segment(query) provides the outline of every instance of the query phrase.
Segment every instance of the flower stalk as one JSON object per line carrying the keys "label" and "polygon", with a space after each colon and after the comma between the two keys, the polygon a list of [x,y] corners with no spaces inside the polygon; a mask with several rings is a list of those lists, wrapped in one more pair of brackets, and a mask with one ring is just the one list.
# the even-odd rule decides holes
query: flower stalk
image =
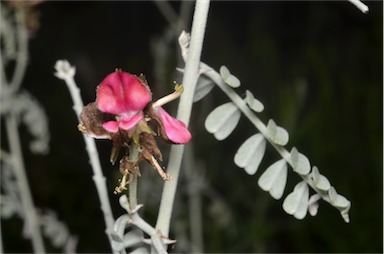
{"label": "flower stalk", "polygon": [[153,108],[156,108],[164,105],[171,101],[175,100],[180,97],[184,90],[184,87],[181,85],[176,85],[175,87],[175,91],[172,93],[159,99],[155,102],[152,105]]}

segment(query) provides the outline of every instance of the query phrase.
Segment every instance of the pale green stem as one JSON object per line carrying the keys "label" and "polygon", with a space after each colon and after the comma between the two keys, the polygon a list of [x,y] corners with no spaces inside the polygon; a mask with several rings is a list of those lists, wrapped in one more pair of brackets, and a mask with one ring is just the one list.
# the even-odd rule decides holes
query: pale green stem
{"label": "pale green stem", "polygon": [[137,180],[138,176],[135,172],[135,174],[133,174],[133,176],[132,180],[129,184],[129,202],[130,210],[132,210],[136,208],[137,204]]}
{"label": "pale green stem", "polygon": [[28,179],[25,172],[25,167],[21,148],[20,143],[20,139],[18,131],[18,126],[16,118],[13,114],[6,117],[5,123],[9,142],[10,150],[12,155],[13,163],[12,163],[15,176],[17,180],[16,182],[18,186],[21,201],[24,212],[25,220],[28,230],[28,234],[31,238],[33,249],[35,253],[45,253],[43,238],[40,229],[39,220],[35,208],[29,186]]}
{"label": "pale green stem", "polygon": [[[106,233],[109,240],[110,244],[112,243],[111,235],[113,231],[114,221],[109,199],[108,192],[106,184],[106,180],[103,174],[95,141],[92,137],[82,134],[86,145],[86,149],[90,158],[90,163],[92,167],[94,174],[92,178],[94,181],[98,194],[101,204],[101,209],[103,213],[106,226]],[[75,82],[72,76],[68,76],[65,80],[71,95],[74,104],[73,108],[79,120],[79,117],[84,106],[81,98],[80,91]]]}
{"label": "pale green stem", "polygon": [[[178,110],[177,118],[184,122],[188,126],[190,119],[193,101],[194,92],[199,75],[199,67],[202,48],[210,1],[204,0],[197,0],[196,3],[192,27],[191,38],[188,57],[186,63],[185,71],[182,84],[184,85],[184,92],[180,99]],[[173,206],[177,185],[184,149],[184,145],[173,145],[171,149],[169,161],[167,169],[172,178],[171,180],[165,182],[158,216],[156,225],[156,229],[160,231],[163,236],[168,237]]]}

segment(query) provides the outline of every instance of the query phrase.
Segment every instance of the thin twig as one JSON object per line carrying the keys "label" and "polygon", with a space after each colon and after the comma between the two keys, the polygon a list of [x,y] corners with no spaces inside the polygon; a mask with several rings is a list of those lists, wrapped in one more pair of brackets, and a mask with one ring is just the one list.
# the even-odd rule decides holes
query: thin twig
{"label": "thin twig", "polygon": [[14,173],[16,178],[21,201],[24,212],[26,224],[28,235],[31,239],[34,252],[37,253],[45,253],[43,238],[40,229],[39,220],[35,208],[29,186],[28,179],[25,172],[25,167],[21,148],[20,143],[20,139],[18,131],[18,126],[16,116],[12,115],[7,115],[5,123],[11,153],[13,158],[12,164]]}
{"label": "thin twig", "polygon": [[14,93],[19,90],[26,70],[28,59],[28,36],[27,29],[25,26],[25,7],[18,7],[16,13],[17,33],[17,37],[18,49],[16,57],[16,63],[15,70],[13,76],[11,80],[10,93]]}
{"label": "thin twig", "polygon": [[[93,138],[84,134],[83,135],[84,139],[92,168],[94,174],[92,178],[93,178],[98,194],[101,204],[101,209],[103,213],[106,226],[106,233],[111,245],[112,243],[111,235],[113,231],[114,220],[111,208],[106,184],[106,180],[103,174],[100,162],[98,153],[95,142]],[[57,71],[56,76],[64,80],[69,90],[72,99],[74,104],[73,107],[74,110],[78,119],[84,106],[83,102],[81,98],[80,91],[76,84],[74,80],[75,68],[69,65],[69,63],[65,61],[60,60],[56,63],[55,67]]]}

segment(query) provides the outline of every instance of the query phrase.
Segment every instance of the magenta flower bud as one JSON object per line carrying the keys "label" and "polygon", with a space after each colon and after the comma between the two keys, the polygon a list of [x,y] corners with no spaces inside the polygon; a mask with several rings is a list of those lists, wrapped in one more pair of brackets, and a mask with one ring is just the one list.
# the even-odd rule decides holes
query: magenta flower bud
{"label": "magenta flower bud", "polygon": [[115,115],[117,116],[116,121],[110,121],[103,124],[103,126],[107,131],[115,133],[120,128],[124,130],[128,130],[134,127],[143,117],[142,111],[151,100],[151,92],[148,86],[140,79],[136,76],[123,71],[115,71],[107,76],[100,84],[97,89],[97,97],[96,101],[98,109],[103,112]]}

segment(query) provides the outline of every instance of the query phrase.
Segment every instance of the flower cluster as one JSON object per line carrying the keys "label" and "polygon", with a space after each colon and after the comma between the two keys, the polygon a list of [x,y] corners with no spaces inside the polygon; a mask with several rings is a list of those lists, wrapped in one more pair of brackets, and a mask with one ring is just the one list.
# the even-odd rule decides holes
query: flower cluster
{"label": "flower cluster", "polygon": [[174,144],[185,144],[190,141],[191,135],[184,123],[170,116],[161,106],[179,97],[183,91],[182,85],[176,85],[174,92],[152,103],[152,94],[144,76],[137,76],[118,70],[108,75],[100,84],[97,89],[97,96],[96,101],[85,106],[80,116],[81,122],[78,126],[79,130],[95,138],[112,140],[112,148],[110,160],[113,165],[115,163],[119,155],[121,148],[125,148],[125,152],[120,162],[119,169],[123,176],[121,183],[114,191],[118,193],[124,190],[134,174],[141,175],[138,166],[141,161],[146,160],[155,168],[164,180],[170,179],[169,175],[163,171],[157,160],[162,160],[162,155],[158,147],[154,136],[159,135],[165,141]]}

